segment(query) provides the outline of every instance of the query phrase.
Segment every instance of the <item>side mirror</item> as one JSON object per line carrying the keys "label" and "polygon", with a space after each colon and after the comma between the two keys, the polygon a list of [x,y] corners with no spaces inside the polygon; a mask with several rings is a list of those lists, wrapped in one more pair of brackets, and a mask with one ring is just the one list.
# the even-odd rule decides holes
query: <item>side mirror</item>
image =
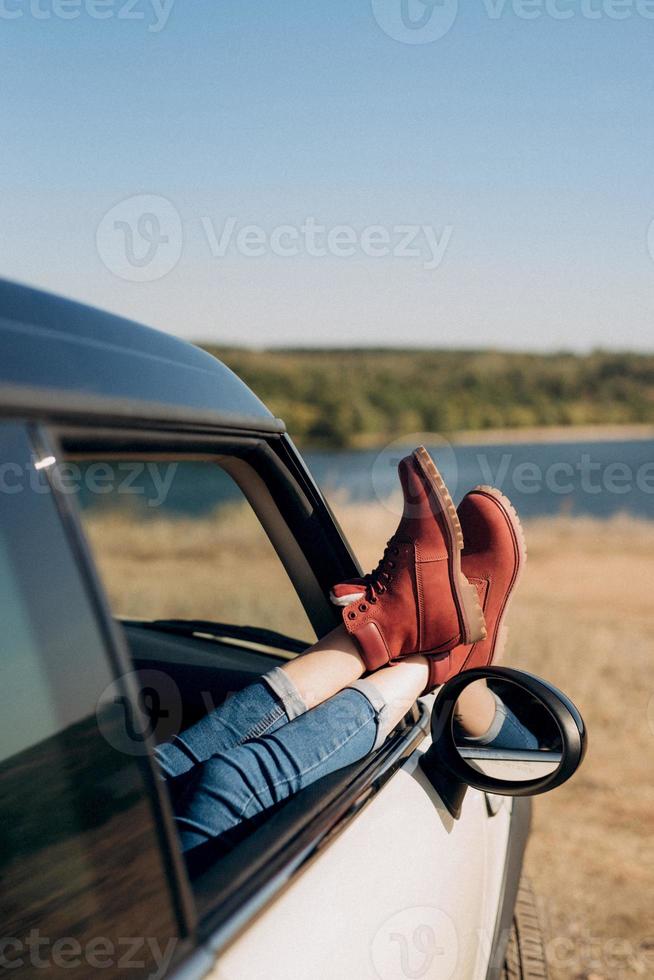
{"label": "side mirror", "polygon": [[[585,754],[587,742],[586,726],[578,710],[566,696],[546,681],[523,671],[501,667],[488,667],[463,672],[444,685],[436,698],[431,717],[432,746],[421,759],[421,766],[454,817],[459,818],[467,786],[493,794],[511,796],[532,796],[546,792],[566,782],[577,770]],[[470,734],[462,705],[470,703],[471,685],[476,685],[474,698],[481,693],[488,705],[489,693],[496,706],[495,721],[486,734]]]}

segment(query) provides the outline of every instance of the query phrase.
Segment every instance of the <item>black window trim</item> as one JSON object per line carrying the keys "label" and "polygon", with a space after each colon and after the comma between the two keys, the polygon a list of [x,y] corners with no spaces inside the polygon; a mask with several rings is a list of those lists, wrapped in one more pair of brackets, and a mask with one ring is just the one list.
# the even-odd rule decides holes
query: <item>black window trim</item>
{"label": "black window trim", "polygon": [[[348,578],[361,574],[361,568],[322,494],[288,436],[262,431],[245,432],[223,428],[208,432],[201,428],[181,431],[170,427],[155,429],[131,425],[112,425],[103,419],[102,424],[50,424],[49,430],[60,451],[74,449],[89,453],[111,450],[131,453],[152,448],[162,452],[181,453],[185,452],[214,453],[220,450],[260,450],[251,458],[255,466],[264,454],[269,476],[276,474],[282,497],[287,493],[286,485],[290,476],[298,497],[303,498],[305,504],[291,508],[276,495],[276,503],[326,592],[336,580]],[[308,515],[312,510],[323,534],[320,541],[314,541],[310,528],[304,528],[294,519],[302,505]],[[332,610],[333,625],[341,621],[337,610]]]}

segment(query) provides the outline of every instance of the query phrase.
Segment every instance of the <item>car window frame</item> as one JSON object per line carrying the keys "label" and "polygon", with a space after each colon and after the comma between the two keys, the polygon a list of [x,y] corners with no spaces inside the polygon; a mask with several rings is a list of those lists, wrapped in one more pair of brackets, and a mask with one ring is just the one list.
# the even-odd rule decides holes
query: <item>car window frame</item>
{"label": "car window frame", "polygon": [[[296,875],[339,833],[402,766],[427,735],[430,717],[425,706],[416,702],[388,741],[371,756],[296,795],[283,810],[292,817],[286,821],[284,838],[275,853],[265,841],[282,815],[278,813],[255,834],[264,842],[262,850],[243,842],[232,855],[248,850],[249,858],[233,886],[216,888],[214,867],[209,868],[200,888],[191,885],[175,836],[171,805],[158,785],[156,796],[172,851],[178,851],[173,870],[192,909],[193,929],[199,943],[208,943],[213,957],[238,937],[255,916],[295,879]],[[233,430],[226,426],[207,432],[205,428],[139,425],[91,420],[87,423],[43,422],[36,428],[44,451],[61,458],[71,449],[91,455],[104,449],[169,452],[216,452],[229,446],[249,447],[266,465],[269,475],[276,471],[282,485],[285,480],[295,501],[296,516],[302,507],[313,516],[313,526],[303,526],[303,520],[291,520],[289,526],[326,595],[333,581],[361,574],[361,569],[324,497],[289,437],[284,433]],[[96,591],[107,634],[116,649],[116,669],[128,669],[132,659],[112,615],[85,536],[79,510],[73,500],[60,495],[71,535]],[[272,494],[285,520],[292,515],[292,507]],[[340,623],[340,613],[325,600],[331,626]],[[206,970],[206,959],[199,957],[198,971]],[[320,526],[321,536],[316,536],[316,526]]]}
{"label": "car window frame", "polygon": [[[229,456],[240,458],[253,469],[253,481],[266,488],[270,500],[305,561],[309,573],[317,579],[309,601],[289,570],[293,563],[290,548],[275,541],[253,498],[255,487],[239,479],[238,474],[225,467],[227,473],[239,487],[257,517],[287,572],[317,636],[322,636],[341,622],[340,612],[329,603],[327,596],[332,583],[338,579],[361,574],[361,570],[345,542],[316,486],[307,485],[300,469],[293,472],[288,458],[281,450],[279,437],[264,432],[243,434],[228,431],[211,435],[173,430],[153,430],[115,427],[109,428],[48,426],[48,435],[57,458],[65,458],[70,454],[101,458],[103,453],[110,453],[123,459],[148,453],[156,453],[172,458],[176,455]],[[74,513],[80,513],[73,500]]]}

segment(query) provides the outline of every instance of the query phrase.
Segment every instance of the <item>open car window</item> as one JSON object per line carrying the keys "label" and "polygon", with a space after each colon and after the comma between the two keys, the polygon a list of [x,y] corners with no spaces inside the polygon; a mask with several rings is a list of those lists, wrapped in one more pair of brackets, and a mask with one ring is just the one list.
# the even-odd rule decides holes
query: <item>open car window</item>
{"label": "open car window", "polygon": [[194,458],[143,456],[115,456],[69,459],[65,466],[65,478],[77,495],[83,524],[114,615],[124,621],[156,624],[158,630],[175,634],[212,636],[233,644],[260,645],[292,655],[315,640],[315,634],[296,590],[276,550],[240,486],[215,457]]}
{"label": "open car window", "polygon": [[[325,582],[356,569],[338,567],[339,552],[305,488],[262,464],[263,449],[245,442],[220,454],[184,455],[170,451],[116,451],[117,436],[104,436],[111,449],[101,455],[96,442],[87,451],[83,438],[68,441],[64,477],[77,497],[77,511],[112,613],[121,623],[134,689],[152,743],[166,743],[285,657],[296,655],[337,620],[326,596]],[[385,742],[370,756],[325,777],[236,831],[228,848],[210,846],[186,865],[201,934],[226,943],[237,923],[251,918],[280,886],[303,867],[308,853],[329,840],[356,815],[360,801],[379,791],[424,736],[428,716],[414,706]]]}

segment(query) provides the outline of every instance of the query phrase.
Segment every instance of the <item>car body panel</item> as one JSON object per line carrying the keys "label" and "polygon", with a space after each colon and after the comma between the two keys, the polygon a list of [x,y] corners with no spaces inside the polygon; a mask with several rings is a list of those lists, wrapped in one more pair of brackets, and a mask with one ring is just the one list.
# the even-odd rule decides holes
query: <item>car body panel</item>
{"label": "car body panel", "polygon": [[275,902],[218,958],[209,976],[214,980],[233,980],[261,976],[274,980],[311,976],[315,980],[340,980],[344,977],[368,980],[413,977],[447,980],[454,977],[482,980],[486,975],[499,898],[510,817],[510,806],[502,807],[496,816],[490,819],[484,795],[473,790],[467,795],[461,819],[454,821],[418,765],[419,757],[431,744],[427,735],[420,747],[328,847],[318,855]]}
{"label": "car body panel", "polygon": [[[224,364],[203,350],[172,336],[113,315],[33,289],[0,280],[0,381],[5,385],[58,392],[97,399],[125,400],[129,403],[151,403],[197,411],[225,414],[241,421],[245,418],[267,429],[276,420],[256,395]],[[284,426],[277,422],[274,427],[282,431]]]}

